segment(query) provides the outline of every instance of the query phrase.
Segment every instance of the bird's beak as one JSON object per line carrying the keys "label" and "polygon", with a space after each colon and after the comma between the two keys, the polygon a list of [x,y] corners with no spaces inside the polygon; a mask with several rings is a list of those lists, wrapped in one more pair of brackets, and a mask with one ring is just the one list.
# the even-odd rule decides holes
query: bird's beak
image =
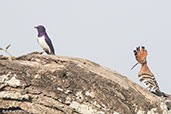
{"label": "bird's beak", "polygon": [[137,62],[131,69],[131,70],[136,66],[139,64]]}
{"label": "bird's beak", "polygon": [[33,27],[36,28],[37,30],[37,27]]}

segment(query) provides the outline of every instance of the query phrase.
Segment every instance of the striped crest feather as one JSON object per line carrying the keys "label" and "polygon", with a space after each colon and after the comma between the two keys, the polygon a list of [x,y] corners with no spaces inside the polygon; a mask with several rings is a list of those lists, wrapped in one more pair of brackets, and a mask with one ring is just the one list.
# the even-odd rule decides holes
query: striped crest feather
{"label": "striped crest feather", "polygon": [[146,62],[146,57],[148,54],[147,49],[146,51],[144,46],[141,46],[141,50],[140,47],[137,47],[135,51],[134,49],[134,54],[136,58],[136,59],[138,62],[138,63],[142,64]]}

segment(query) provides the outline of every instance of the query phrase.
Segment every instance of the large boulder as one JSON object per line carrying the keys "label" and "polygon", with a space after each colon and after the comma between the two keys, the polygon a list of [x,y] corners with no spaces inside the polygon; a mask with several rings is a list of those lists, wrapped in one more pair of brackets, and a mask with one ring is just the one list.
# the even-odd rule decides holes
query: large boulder
{"label": "large boulder", "polygon": [[171,113],[171,98],[168,94],[168,97],[159,97],[152,93],[146,90],[132,81],[126,77],[120,74],[115,71],[90,61],[78,58],[67,57],[51,55],[43,55],[37,52],[35,52],[19,57],[14,60],[10,60],[8,57],[0,56],[0,112],[7,114],[21,113],[25,114],[29,113],[36,114],[167,114]]}

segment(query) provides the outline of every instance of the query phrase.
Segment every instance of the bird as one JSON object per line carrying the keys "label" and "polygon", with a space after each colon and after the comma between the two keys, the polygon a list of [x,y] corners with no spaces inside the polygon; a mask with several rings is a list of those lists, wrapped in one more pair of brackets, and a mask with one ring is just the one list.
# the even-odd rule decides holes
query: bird
{"label": "bird", "polygon": [[159,96],[162,96],[163,94],[160,90],[157,82],[154,75],[153,74],[150,70],[147,64],[147,62],[146,58],[148,54],[148,53],[144,46],[143,47],[142,45],[140,50],[140,46],[136,48],[137,49],[133,51],[136,59],[137,61],[137,63],[130,69],[132,70],[137,64],[141,64],[141,69],[138,74],[139,81],[143,83],[146,88],[146,89]]}
{"label": "bird", "polygon": [[40,45],[47,54],[55,55],[55,51],[53,46],[52,43],[52,42],[49,37],[44,26],[43,25],[39,25],[33,28],[36,28],[38,32],[38,36],[37,40]]}

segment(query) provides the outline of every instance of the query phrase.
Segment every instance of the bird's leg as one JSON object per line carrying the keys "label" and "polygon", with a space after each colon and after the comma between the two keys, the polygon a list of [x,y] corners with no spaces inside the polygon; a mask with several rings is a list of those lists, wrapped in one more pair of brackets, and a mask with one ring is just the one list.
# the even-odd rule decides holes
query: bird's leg
{"label": "bird's leg", "polygon": [[146,90],[151,91],[151,88],[149,87],[145,87]]}
{"label": "bird's leg", "polygon": [[42,54],[46,51],[41,51],[40,54]]}
{"label": "bird's leg", "polygon": [[147,87],[144,88],[147,90],[149,90],[149,88]]}
{"label": "bird's leg", "polygon": [[151,88],[149,88],[149,91],[151,91]]}

